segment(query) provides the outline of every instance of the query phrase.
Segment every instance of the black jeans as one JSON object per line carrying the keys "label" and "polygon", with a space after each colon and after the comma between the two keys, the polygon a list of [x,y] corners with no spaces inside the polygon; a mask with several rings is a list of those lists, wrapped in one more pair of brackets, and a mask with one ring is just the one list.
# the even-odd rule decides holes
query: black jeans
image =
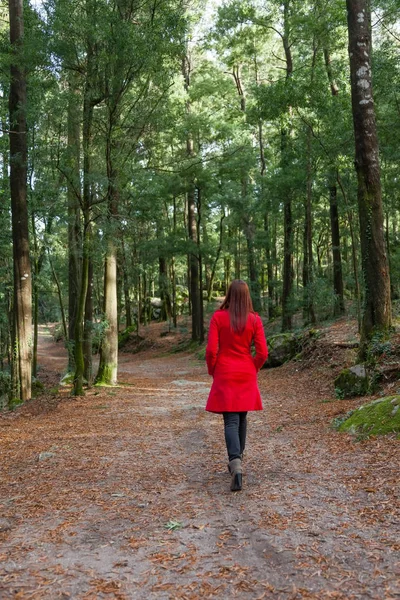
{"label": "black jeans", "polygon": [[247,425],[247,412],[223,412],[225,438],[228,455],[230,461],[236,458],[240,458],[245,448]]}

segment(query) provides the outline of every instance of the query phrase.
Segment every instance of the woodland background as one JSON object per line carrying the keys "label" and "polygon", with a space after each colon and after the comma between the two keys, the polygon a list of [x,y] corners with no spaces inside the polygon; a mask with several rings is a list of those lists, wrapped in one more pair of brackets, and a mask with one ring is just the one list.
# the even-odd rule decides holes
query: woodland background
{"label": "woodland background", "polygon": [[[0,267],[0,392],[4,407],[31,398],[31,373],[37,375],[37,333],[39,323],[60,322],[59,333],[69,348],[69,374],[76,396],[83,393],[84,382],[116,383],[119,336],[140,331],[150,320],[165,320],[167,331],[178,327],[181,314],[191,314],[193,343],[204,341],[204,316],[234,277],[248,280],[255,309],[266,319],[279,319],[283,332],[345,314],[358,319],[362,336],[361,355],[372,338],[388,336],[400,295],[399,166],[400,150],[400,8],[396,0],[300,1],[228,1],[222,4],[173,0],[49,0],[30,2],[11,1],[1,6]],[[93,373],[92,356],[100,349],[99,371]],[[348,52],[349,43],[364,54]]]}

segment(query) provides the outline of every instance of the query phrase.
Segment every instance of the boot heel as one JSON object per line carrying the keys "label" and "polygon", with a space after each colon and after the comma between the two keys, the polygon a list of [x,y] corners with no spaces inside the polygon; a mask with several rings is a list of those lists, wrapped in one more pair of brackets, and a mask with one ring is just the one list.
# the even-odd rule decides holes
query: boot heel
{"label": "boot heel", "polygon": [[231,491],[240,491],[242,488],[242,473],[236,473],[232,475],[231,487]]}

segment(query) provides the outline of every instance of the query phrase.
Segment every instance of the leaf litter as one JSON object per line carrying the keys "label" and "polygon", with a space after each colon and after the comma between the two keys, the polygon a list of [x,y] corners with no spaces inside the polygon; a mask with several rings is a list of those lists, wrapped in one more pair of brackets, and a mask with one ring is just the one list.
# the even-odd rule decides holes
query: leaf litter
{"label": "leaf litter", "polygon": [[[340,600],[400,599],[400,571],[399,442],[392,436],[359,441],[331,430],[331,419],[360,405],[363,399],[335,400],[332,382],[336,371],[350,358],[348,349],[340,348],[340,339],[349,334],[339,322],[321,338],[320,344],[334,344],[334,368],[327,346],[318,348],[315,363],[309,353],[304,362],[293,362],[278,369],[260,372],[260,384],[266,410],[249,416],[248,444],[244,458],[245,481],[242,493],[230,493],[221,418],[203,411],[210,382],[203,363],[187,352],[168,356],[158,342],[139,354],[124,354],[120,366],[120,379],[124,384],[112,391],[95,388],[81,398],[70,398],[68,388],[61,388],[57,400],[46,394],[14,412],[1,416],[0,544],[0,598],[48,600],[73,598],[78,600],[171,598],[176,599],[221,598]],[[64,349],[47,337],[40,340],[41,377],[49,388],[57,385]],[[160,335],[155,323],[143,333],[148,337]],[[176,384],[184,372],[185,386]],[[54,455],[38,461],[42,452]],[[159,356],[153,347],[161,347]]]}

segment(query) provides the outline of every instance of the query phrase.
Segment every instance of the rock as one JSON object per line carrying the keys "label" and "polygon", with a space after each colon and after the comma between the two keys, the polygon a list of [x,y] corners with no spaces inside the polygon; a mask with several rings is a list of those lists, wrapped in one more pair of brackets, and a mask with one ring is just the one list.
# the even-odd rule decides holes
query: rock
{"label": "rock", "polygon": [[278,335],[269,337],[268,342],[269,355],[267,360],[263,367],[264,368],[274,368],[282,365],[296,356],[301,348],[299,336],[293,333],[283,333]]}
{"label": "rock", "polygon": [[344,369],[334,381],[335,389],[337,397],[342,398],[349,398],[355,396],[361,396],[367,394],[369,390],[369,377],[364,365],[359,364],[347,369]]}
{"label": "rock", "polygon": [[0,518],[0,533],[4,532],[9,531],[11,530],[12,526],[11,522],[7,519],[3,518]]}
{"label": "rock", "polygon": [[50,459],[56,456],[57,455],[53,452],[41,452],[38,456],[38,458],[39,462]]}
{"label": "rock", "polygon": [[353,411],[337,422],[336,426],[339,431],[346,431],[363,437],[371,435],[381,435],[400,432],[400,411],[398,410],[400,405],[400,395],[396,395],[377,399],[367,404],[361,406],[356,410]]}

